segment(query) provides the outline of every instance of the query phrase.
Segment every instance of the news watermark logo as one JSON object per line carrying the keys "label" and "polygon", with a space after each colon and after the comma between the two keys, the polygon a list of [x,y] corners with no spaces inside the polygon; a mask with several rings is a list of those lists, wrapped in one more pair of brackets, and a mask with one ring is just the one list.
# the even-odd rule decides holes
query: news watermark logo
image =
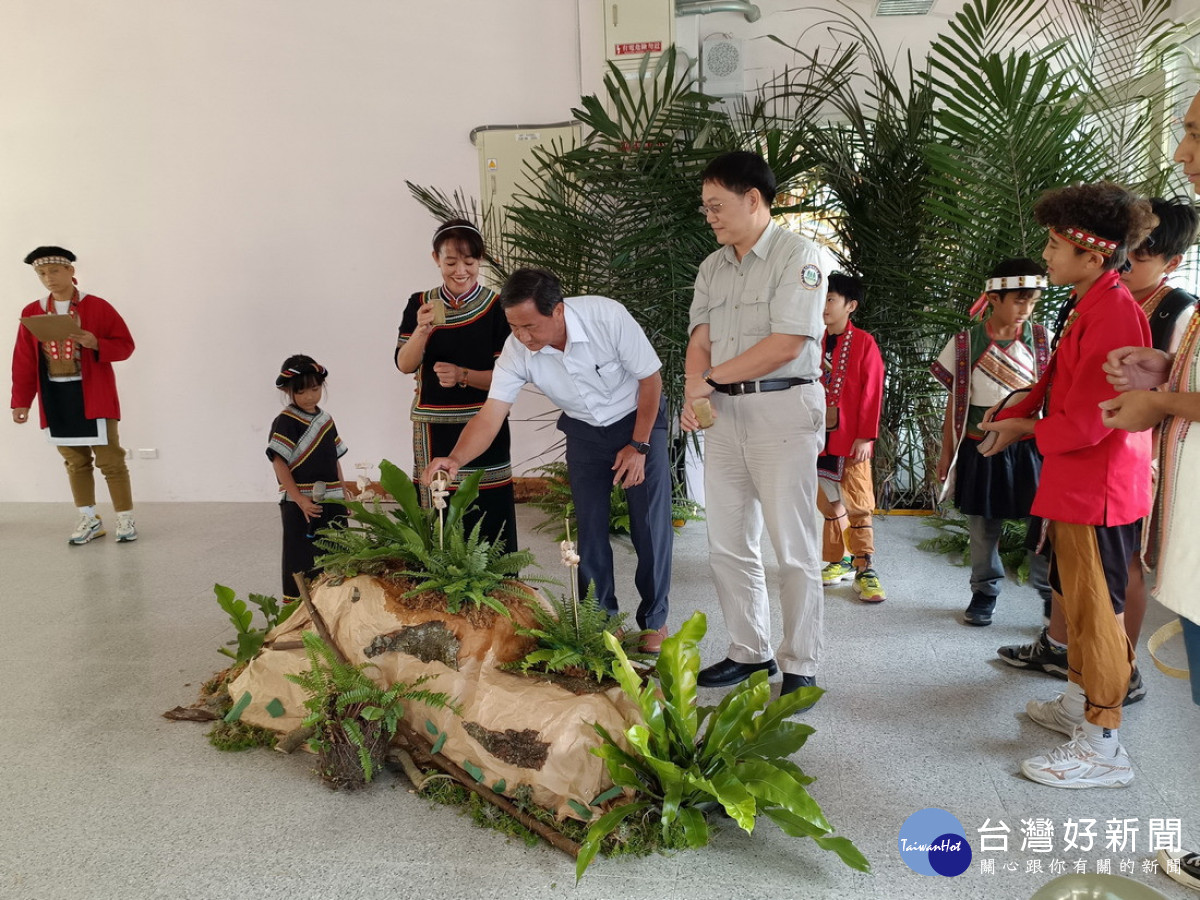
{"label": "news watermark logo", "polygon": [[940,808],[927,808],[915,812],[906,819],[899,832],[898,847],[904,863],[915,872],[922,875],[952,877],[960,875],[971,865],[972,852],[963,827],[954,815]]}

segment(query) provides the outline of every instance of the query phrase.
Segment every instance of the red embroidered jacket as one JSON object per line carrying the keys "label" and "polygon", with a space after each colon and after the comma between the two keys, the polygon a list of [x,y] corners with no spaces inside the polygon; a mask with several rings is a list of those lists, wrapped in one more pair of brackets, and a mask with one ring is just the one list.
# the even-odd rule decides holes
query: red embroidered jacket
{"label": "red embroidered jacket", "polygon": [[850,456],[853,443],[858,439],[877,440],[882,406],[885,368],[877,344],[869,333],[857,328],[851,323],[837,339],[833,354],[832,371],[822,373],[822,383],[826,386],[826,406],[838,408],[838,427],[828,433],[825,453],[837,456]]}
{"label": "red embroidered jacket", "polygon": [[1079,302],[1062,335],[1051,364],[1026,401],[1005,411],[1001,418],[1033,416],[1043,387],[1049,384],[1044,418],[1036,422],[1034,436],[1044,458],[1041,478],[1031,513],[1051,520],[1092,525],[1121,525],[1136,521],[1150,512],[1152,496],[1150,469],[1152,439],[1150,430],[1135,434],[1103,425],[1099,403],[1116,395],[1100,367],[1110,351],[1125,346],[1150,346],[1151,336],[1146,317],[1114,271],[1105,272]]}
{"label": "red embroidered jacket", "polygon": [[[76,307],[81,329],[93,333],[98,341],[97,351],[81,348],[80,355],[85,417],[90,419],[107,418],[120,419],[120,408],[112,362],[128,359],[136,346],[124,321],[108,301],[85,293]],[[23,325],[19,325],[13,356],[11,409],[28,408],[39,391],[40,341]],[[47,314],[43,301],[34,301],[22,310],[21,317]],[[41,427],[47,427],[45,411],[39,403]]]}

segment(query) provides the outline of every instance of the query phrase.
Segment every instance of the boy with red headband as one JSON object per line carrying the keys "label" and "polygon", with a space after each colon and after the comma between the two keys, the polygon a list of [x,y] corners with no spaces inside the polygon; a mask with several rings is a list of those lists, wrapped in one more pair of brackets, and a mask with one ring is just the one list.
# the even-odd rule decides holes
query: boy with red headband
{"label": "boy with red headband", "polygon": [[1057,189],[1044,194],[1034,207],[1035,219],[1050,232],[1043,254],[1050,283],[1075,287],[1060,315],[1051,362],[1025,400],[998,412],[980,427],[999,436],[989,455],[1030,433],[1044,457],[1042,477],[1031,512],[1046,519],[1051,552],[1050,582],[1068,624],[1068,690],[1051,701],[1030,701],[1026,711],[1033,721],[1072,739],[1047,754],[1025,760],[1020,767],[1026,777],[1046,785],[1075,788],[1126,786],[1134,779],[1129,757],[1119,742],[1118,731],[1134,658],[1133,648],[1112,610],[1123,608],[1129,563],[1140,543],[1140,521],[1151,508],[1150,435],[1112,430],[1102,419],[1098,404],[1116,395],[1101,367],[1110,351],[1127,345],[1149,346],[1150,332],[1146,317],[1118,276],[1130,248],[1139,247],[1157,222],[1148,202],[1118,185],[1106,182]]}
{"label": "boy with red headband", "polygon": [[22,319],[54,314],[73,317],[77,328],[60,339],[40,341],[25,324],[19,326],[13,354],[11,409],[14,423],[25,424],[35,395],[39,400],[41,426],[64,459],[74,500],[81,517],[68,543],[82,546],[106,533],[95,506],[94,465],[104,474],[117,518],[116,538],[119,543],[137,540],[129,475],[118,434],[120,407],[112,363],[129,358],[135,345],[123,318],[103,299],[80,291],[75,284],[75,253],[58,246],[42,246],[29,253],[23,261],[34,269],[49,295],[24,307]]}

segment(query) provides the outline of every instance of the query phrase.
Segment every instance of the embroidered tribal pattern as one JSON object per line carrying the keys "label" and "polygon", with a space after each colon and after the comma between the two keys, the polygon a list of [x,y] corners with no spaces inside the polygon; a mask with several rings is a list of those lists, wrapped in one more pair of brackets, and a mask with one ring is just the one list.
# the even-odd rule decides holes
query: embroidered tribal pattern
{"label": "embroidered tribal pattern", "polygon": [[1104,238],[1076,227],[1068,227],[1061,229],[1051,229],[1051,231],[1062,239],[1084,250],[1097,252],[1106,258],[1111,256],[1119,246],[1119,242]]}
{"label": "embroidered tribal pattern", "polygon": [[821,379],[822,383],[826,388],[826,407],[835,407],[839,405],[851,354],[851,348],[854,329],[852,325],[847,325],[845,332],[836,340],[832,363],[827,371],[823,371]]}
{"label": "embroidered tribal pattern", "polygon": [[[273,434],[268,447],[286,461],[290,469],[294,469],[303,463],[333,427],[333,421],[330,415],[322,410],[311,416],[293,406],[289,406],[282,414],[307,425],[306,429],[299,439],[294,443],[285,436],[278,433]],[[340,446],[341,440],[339,436],[335,445]]]}
{"label": "embroidered tribal pattern", "polygon": [[[1181,417],[1170,417],[1162,425],[1159,436],[1159,485],[1151,520],[1144,543],[1145,564],[1154,566],[1164,551],[1170,536],[1167,529],[1167,512],[1176,508],[1177,503],[1192,503],[1194,498],[1177,497],[1180,455],[1192,421]],[[1200,323],[1200,317],[1193,316],[1178,350],[1168,383],[1168,389],[1172,391],[1194,392],[1200,389]]]}

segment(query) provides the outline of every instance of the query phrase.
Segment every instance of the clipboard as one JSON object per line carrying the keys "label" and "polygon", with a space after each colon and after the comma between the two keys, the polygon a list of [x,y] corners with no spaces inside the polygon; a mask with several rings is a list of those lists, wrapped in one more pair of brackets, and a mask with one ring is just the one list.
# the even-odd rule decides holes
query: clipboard
{"label": "clipboard", "polygon": [[69,315],[46,315],[20,317],[20,322],[41,342],[56,341],[63,341],[73,334],[79,334],[82,330],[79,322]]}

